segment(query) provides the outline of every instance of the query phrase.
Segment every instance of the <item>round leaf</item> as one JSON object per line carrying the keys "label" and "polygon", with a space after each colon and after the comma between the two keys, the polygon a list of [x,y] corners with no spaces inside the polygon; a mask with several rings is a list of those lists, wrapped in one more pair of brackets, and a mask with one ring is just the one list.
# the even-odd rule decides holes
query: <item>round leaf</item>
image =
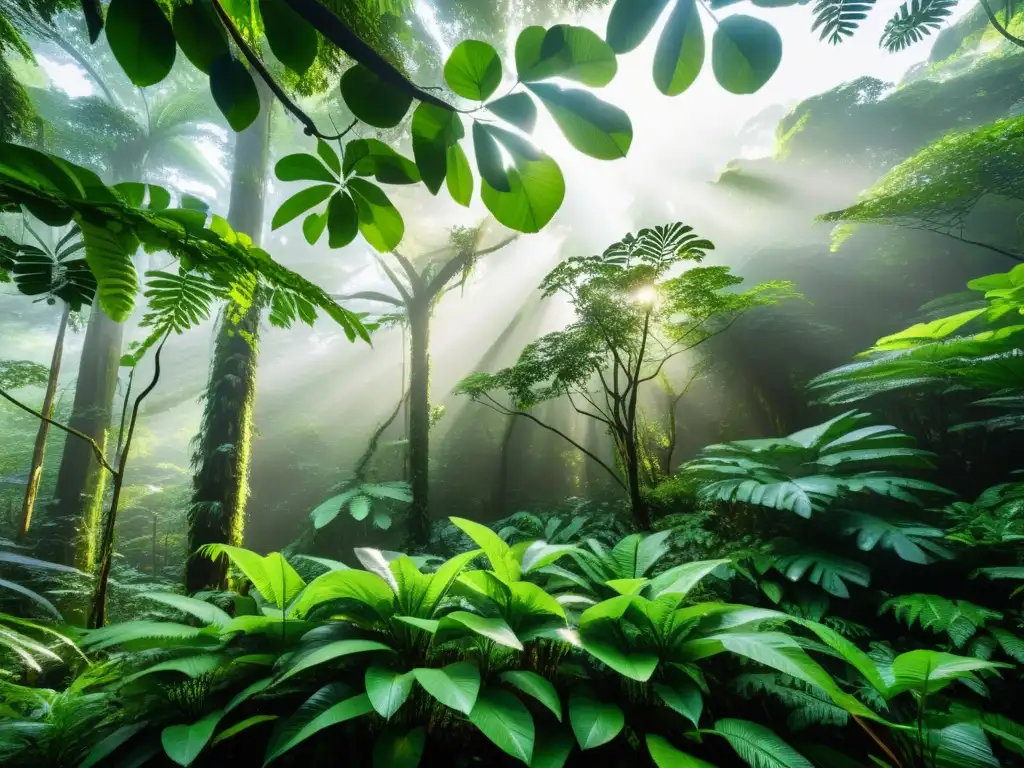
{"label": "round leaf", "polygon": [[478,122],[473,123],[473,140],[477,166],[482,178],[493,188],[502,192],[509,192],[511,189],[503,158],[497,142],[486,126]]}
{"label": "round leaf", "polygon": [[167,757],[179,765],[185,767],[189,766],[198,756],[209,741],[223,713],[218,710],[210,713],[195,723],[169,726],[164,728],[161,734],[161,742]]}
{"label": "round leaf", "polygon": [[[359,228],[359,221],[355,203],[349,194],[339,191],[333,195],[328,205],[326,216],[329,235],[329,248],[341,248],[346,246],[354,240]],[[364,496],[360,496],[352,501],[351,513],[357,520],[365,518],[365,513],[362,518],[356,516],[356,501],[369,508],[369,499]]]}
{"label": "round leaf", "polygon": [[471,662],[456,662],[441,669],[419,668],[412,671],[418,683],[432,696],[443,704],[467,715],[472,711],[477,700],[481,684],[479,669]]}
{"label": "round leaf", "polygon": [[299,153],[285,156],[275,165],[275,174],[280,181],[299,181],[303,180],[320,181],[331,183],[336,183],[338,179],[318,158],[309,154]]}
{"label": "round leaf", "polygon": [[475,40],[465,40],[458,44],[449,57],[444,68],[444,77],[452,91],[466,99],[482,101],[490,97],[502,80],[502,67],[500,59],[494,48],[487,43]]}
{"label": "round leaf", "polygon": [[453,144],[447,148],[446,176],[447,188],[453,200],[463,206],[469,207],[473,195],[474,180],[468,159],[460,144]]}
{"label": "round leaf", "polygon": [[264,30],[271,50],[280,62],[301,75],[306,73],[315,61],[317,55],[319,42],[316,30],[303,17],[298,14],[283,0],[260,0],[259,5],[264,24]]}
{"label": "round leaf", "polygon": [[348,187],[355,201],[358,215],[359,228],[365,239],[376,249],[381,252],[388,252],[397,247],[404,235],[404,222],[400,214],[383,191],[378,187],[362,179],[354,178],[349,180]]}
{"label": "round leaf", "polygon": [[246,67],[239,61],[229,54],[218,57],[212,64],[210,74],[210,89],[215,102],[233,130],[239,132],[251,125],[260,114],[260,97],[254,82]]}
{"label": "round leaf", "polygon": [[471,722],[490,740],[505,752],[527,764],[531,763],[535,739],[535,729],[533,720],[529,712],[520,700],[506,691],[496,688],[489,688],[480,695],[469,716]]}
{"label": "round leaf", "polygon": [[367,496],[363,495],[359,495],[352,500],[349,507],[350,516],[357,521],[364,521],[370,512],[371,504],[371,499]]}
{"label": "round leaf", "polygon": [[776,29],[766,22],[746,15],[733,15],[722,20],[716,29],[712,41],[712,66],[716,79],[727,91],[737,94],[750,94],[756,92],[772,77],[779,65],[782,55],[782,40]]}
{"label": "round leaf", "polygon": [[286,200],[276,212],[272,221],[272,230],[278,229],[324,201],[334,193],[336,187],[332,185],[317,185],[303,190]]}
{"label": "round leaf", "polygon": [[509,228],[524,233],[535,233],[544,228],[561,206],[565,195],[565,183],[561,170],[555,161],[545,155],[538,160],[517,163],[517,168],[509,171],[510,191],[506,193],[494,189],[485,180],[481,180],[481,196],[485,204],[498,221]]}
{"label": "round leaf", "polygon": [[133,84],[140,87],[150,86],[160,82],[171,72],[176,56],[176,45],[172,26],[155,0],[111,0],[107,10],[106,25],[107,38],[114,56]]}
{"label": "round leaf", "polygon": [[373,71],[362,65],[356,65],[345,72],[341,80],[341,90],[345,103],[358,119],[374,127],[387,128],[397,126],[405,116],[412,102],[412,97],[380,79]]}
{"label": "round leaf", "polygon": [[512,124],[527,133],[532,133],[535,127],[537,118],[537,108],[532,98],[524,93],[514,93],[496,100],[486,105],[488,110],[500,118]]}
{"label": "round leaf", "polygon": [[675,96],[686,90],[696,79],[703,65],[705,54],[705,42],[696,0],[678,0],[662,33],[656,52],[654,62],[654,81],[659,90],[666,95]]}
{"label": "round leaf", "polygon": [[602,87],[611,82],[617,72],[617,62],[614,52],[596,33],[584,27],[561,24],[546,30],[537,26],[525,28],[516,42],[516,59],[519,79],[524,82],[538,81],[554,77],[560,77],[576,81],[591,87]]}
{"label": "round leaf", "polygon": [[382,667],[372,666],[366,669],[365,678],[366,692],[373,707],[383,718],[388,719],[397,712],[411,693],[414,681],[414,676],[411,672],[402,674],[394,670]]}
{"label": "round leaf", "polygon": [[633,137],[633,131],[630,118],[624,111],[599,99],[588,91],[576,89],[567,90],[553,84],[537,83],[529,86],[549,110],[567,139],[576,149],[596,159],[613,160],[627,156]]}
{"label": "round leaf", "polygon": [[311,246],[316,244],[322,235],[328,223],[328,218],[326,214],[312,213],[303,221],[303,233],[306,240]]}
{"label": "round leaf", "polygon": [[214,61],[220,56],[230,54],[226,33],[209,2],[194,2],[186,4],[177,4],[174,9],[172,20],[173,33],[181,50],[193,65],[205,74],[209,75]]}
{"label": "round leaf", "polygon": [[624,726],[624,713],[617,705],[602,702],[585,693],[575,692],[569,698],[569,718],[574,733],[582,750],[592,749],[607,743],[616,737]]}
{"label": "round leaf", "polygon": [[669,0],[617,0],[610,14],[607,27],[606,39],[612,50],[617,54],[627,53],[638,47],[652,30]]}

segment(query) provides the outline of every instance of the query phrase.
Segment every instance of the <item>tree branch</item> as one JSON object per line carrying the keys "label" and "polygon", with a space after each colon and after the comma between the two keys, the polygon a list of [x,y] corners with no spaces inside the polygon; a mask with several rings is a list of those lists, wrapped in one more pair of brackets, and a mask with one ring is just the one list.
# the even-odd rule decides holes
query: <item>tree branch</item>
{"label": "tree branch", "polygon": [[404,303],[400,300],[383,293],[374,291],[365,291],[352,294],[340,295],[331,295],[330,298],[335,301],[360,300],[374,301],[383,303],[387,303],[397,307],[404,307]]}
{"label": "tree branch", "polygon": [[398,276],[383,259],[380,254],[375,253],[374,256],[388,278],[392,283],[401,296],[403,304],[407,307],[411,302],[413,297],[409,290],[401,281]]}
{"label": "tree branch", "polygon": [[[492,409],[507,416],[520,416],[526,418],[547,430],[561,437],[598,464],[610,475],[623,490],[628,492],[628,488],[614,470],[608,466],[605,462],[561,431],[543,422],[528,412],[520,410],[511,410],[497,402],[492,396],[484,392],[483,396],[493,403]],[[481,402],[477,397],[477,402]]]}
{"label": "tree branch", "polygon": [[571,405],[576,412],[580,414],[604,423],[613,428],[614,426],[611,421],[598,414],[579,408],[573,400],[571,392],[566,387],[565,394]]}
{"label": "tree branch", "polygon": [[98,443],[90,437],[79,431],[51,419],[45,416],[41,413],[25,405],[10,395],[2,389],[0,389],[0,396],[39,419],[69,434],[76,436],[90,444],[97,459],[103,467],[113,474],[116,474],[116,470],[106,459]]}
{"label": "tree branch", "polygon": [[338,17],[316,0],[284,0],[287,5],[316,29],[328,40],[357,62],[371,70],[383,81],[402,91],[416,100],[450,111],[460,111],[450,104],[417,86],[383,56],[366,43]]}
{"label": "tree branch", "polygon": [[427,295],[433,297],[440,293],[443,288],[458,272],[464,268],[469,259],[482,257],[502,249],[518,239],[520,235],[516,234],[489,248],[460,255],[447,262],[429,284],[427,288]]}
{"label": "tree branch", "polygon": [[987,0],[979,0],[991,24],[1003,37],[1020,47],[1024,47],[1024,40],[1010,33],[1006,27],[1002,26],[989,6]]}
{"label": "tree branch", "polygon": [[410,260],[399,251],[395,250],[391,252],[405,272],[412,287],[412,292],[414,296],[419,296],[421,289],[426,287],[420,274]]}
{"label": "tree branch", "polygon": [[971,240],[959,235],[937,228],[914,226],[909,226],[906,228],[942,235],[966,244],[983,248],[994,252],[1009,258],[1019,263],[1024,263],[1024,257],[983,242]]}
{"label": "tree branch", "polygon": [[234,42],[249,63],[284,107],[290,113],[303,124],[306,135],[317,137],[325,141],[331,141],[338,140],[351,130],[351,127],[342,133],[333,136],[322,133],[317,127],[312,118],[308,115],[297,105],[277,82],[257,54],[248,44],[230,16],[223,7],[220,0],[212,0],[212,6]]}
{"label": "tree branch", "polygon": [[356,484],[364,482],[366,470],[376,452],[379,441],[385,430],[395,421],[403,406],[410,398],[411,390],[406,390],[389,417],[377,426],[368,443],[367,447],[356,466],[354,473]]}

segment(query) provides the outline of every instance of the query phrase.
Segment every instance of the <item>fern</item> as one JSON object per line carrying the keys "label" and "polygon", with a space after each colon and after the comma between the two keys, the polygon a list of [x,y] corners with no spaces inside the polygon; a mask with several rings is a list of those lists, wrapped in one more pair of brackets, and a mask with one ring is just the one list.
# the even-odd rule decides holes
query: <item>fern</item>
{"label": "fern", "polygon": [[905,2],[896,13],[887,23],[883,31],[880,45],[890,52],[898,52],[923,39],[941,26],[945,19],[950,16],[958,0],[912,0],[909,4]]}
{"label": "fern", "polygon": [[875,0],[818,0],[813,10],[815,20],[812,28],[812,32],[821,28],[820,40],[828,39],[829,43],[835,45],[840,44],[846,38],[851,37],[874,6]]}
{"label": "fern", "polygon": [[175,274],[159,271],[150,271],[145,274],[148,280],[145,295],[149,301],[149,311],[140,322],[140,327],[152,328],[152,333],[121,362],[126,365],[135,365],[148,350],[161,339],[172,333],[180,334],[209,318],[212,303],[225,297],[224,289],[208,279],[193,273],[186,272]]}
{"label": "fern", "polygon": [[913,594],[895,597],[885,602],[879,610],[880,615],[891,611],[897,620],[912,628],[916,621],[923,629],[936,633],[946,633],[957,648],[961,648],[989,621],[1002,618],[1002,614],[993,610],[964,601],[952,600],[936,595],[926,594]]}
{"label": "fern", "polygon": [[741,675],[733,681],[734,688],[745,697],[755,693],[761,693],[775,698],[791,711],[787,719],[787,726],[795,732],[811,726],[827,725],[845,726],[850,718],[848,712],[834,703],[822,689],[782,673],[754,673]]}

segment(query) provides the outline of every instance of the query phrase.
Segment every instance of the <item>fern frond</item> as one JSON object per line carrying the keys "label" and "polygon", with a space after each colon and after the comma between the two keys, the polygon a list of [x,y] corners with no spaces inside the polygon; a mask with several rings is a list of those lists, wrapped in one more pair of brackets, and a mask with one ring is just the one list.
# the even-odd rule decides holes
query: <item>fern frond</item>
{"label": "fern frond", "polygon": [[885,602],[879,610],[880,615],[891,611],[897,620],[912,628],[916,621],[923,629],[936,633],[945,633],[957,647],[963,647],[975,634],[979,628],[983,628],[988,621],[1002,618],[1002,614],[993,610],[964,601],[948,599],[937,595],[925,594],[912,594],[895,597]]}
{"label": "fern frond", "polygon": [[950,16],[958,0],[912,0],[909,4],[905,2],[885,26],[879,45],[890,52],[898,52],[923,39],[941,26],[945,19]]}
{"label": "fern frond", "polygon": [[875,0],[818,0],[813,10],[815,20],[811,32],[821,28],[820,40],[828,39],[829,43],[835,45],[840,44],[846,38],[851,37],[874,6]]}

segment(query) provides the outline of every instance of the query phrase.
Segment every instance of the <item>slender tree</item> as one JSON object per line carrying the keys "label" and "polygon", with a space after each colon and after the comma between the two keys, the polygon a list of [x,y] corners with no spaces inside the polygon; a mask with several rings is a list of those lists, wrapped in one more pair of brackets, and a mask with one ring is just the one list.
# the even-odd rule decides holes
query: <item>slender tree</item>
{"label": "slender tree", "polygon": [[477,241],[482,229],[468,230],[456,228],[452,235],[452,246],[423,256],[426,265],[418,269],[410,259],[396,250],[392,254],[405,278],[401,276],[382,258],[378,257],[383,270],[398,293],[397,297],[377,292],[362,292],[336,298],[345,299],[362,299],[387,304],[402,311],[407,318],[409,341],[409,456],[410,479],[413,500],[409,513],[408,533],[413,543],[424,544],[429,537],[429,435],[431,415],[430,396],[430,330],[432,311],[442,296],[453,287],[452,282],[474,265],[479,258],[502,249],[518,238],[512,235],[493,246],[480,249]]}
{"label": "slender tree", "polygon": [[[514,366],[494,374],[476,373],[462,381],[457,391],[509,417],[525,418],[563,438],[607,471],[628,495],[636,524],[647,529],[651,522],[643,491],[643,451],[639,398],[641,386],[660,377],[667,363],[728,329],[745,312],[757,306],[775,303],[791,289],[787,283],[764,283],[740,294],[730,290],[743,281],[724,267],[692,267],[676,277],[668,277],[669,271],[685,262],[700,262],[713,244],[694,235],[691,228],[677,224],[642,230],[637,236],[629,235],[599,256],[570,258],[548,274],[541,286],[545,296],[566,295],[576,312],[577,320],[563,330],[545,336],[527,346]],[[617,469],[562,431],[541,420],[531,412],[538,404],[563,397],[578,414],[599,422],[613,440]],[[505,402],[494,396],[504,392]]]}

